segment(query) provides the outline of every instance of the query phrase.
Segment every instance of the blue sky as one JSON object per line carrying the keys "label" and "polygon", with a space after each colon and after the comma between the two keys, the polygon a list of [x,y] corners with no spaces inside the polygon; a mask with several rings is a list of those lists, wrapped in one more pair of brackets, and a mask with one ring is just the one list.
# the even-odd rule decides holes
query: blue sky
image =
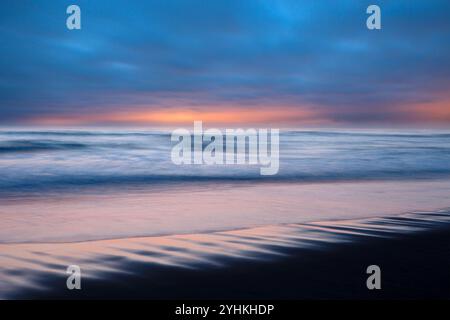
{"label": "blue sky", "polygon": [[[108,122],[129,113],[137,115],[185,110],[198,113],[231,110],[239,117],[239,110],[269,110],[287,115],[288,120],[299,125],[306,123],[331,125],[424,124],[450,125],[450,2],[445,0],[418,1],[414,0],[367,1],[363,0],[277,0],[219,0],[79,1],[5,0],[0,11],[0,124],[38,123],[42,119],[75,119],[73,123]],[[382,10],[382,30],[370,31],[366,28],[366,9],[369,4],[378,4]],[[82,29],[70,31],[66,27],[66,7],[71,4],[79,5],[82,12]]]}

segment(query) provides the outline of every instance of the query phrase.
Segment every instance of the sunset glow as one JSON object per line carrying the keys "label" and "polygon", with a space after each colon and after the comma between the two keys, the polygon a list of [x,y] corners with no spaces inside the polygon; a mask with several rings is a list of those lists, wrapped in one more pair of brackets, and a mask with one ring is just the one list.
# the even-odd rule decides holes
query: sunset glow
{"label": "sunset glow", "polygon": [[109,114],[105,114],[58,116],[32,119],[28,122],[38,125],[83,125],[102,124],[107,123],[111,124],[162,125],[171,125],[192,124],[192,121],[201,120],[209,124],[221,125],[222,124],[238,125],[247,124],[265,124],[269,123],[282,124],[306,123],[310,124],[327,122],[320,118],[320,114],[311,109],[278,108],[266,109],[249,109],[227,108],[221,109],[207,108],[207,110],[175,109],[147,111],[143,110],[139,110],[127,112],[118,112]]}

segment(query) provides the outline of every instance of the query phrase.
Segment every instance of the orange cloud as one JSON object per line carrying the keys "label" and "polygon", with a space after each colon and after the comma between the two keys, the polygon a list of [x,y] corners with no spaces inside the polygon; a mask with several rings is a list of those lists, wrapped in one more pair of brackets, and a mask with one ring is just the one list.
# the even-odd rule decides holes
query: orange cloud
{"label": "orange cloud", "polygon": [[406,106],[402,109],[406,113],[407,111],[410,115],[409,118],[414,121],[442,123],[450,123],[450,101],[440,101],[436,102],[432,102],[424,103],[410,106]]}
{"label": "orange cloud", "polygon": [[310,108],[302,108],[282,107],[245,109],[239,108],[212,108],[204,107],[201,109],[185,109],[181,108],[171,109],[163,109],[148,111],[143,108],[132,111],[124,112],[120,111],[108,114],[101,114],[52,116],[33,119],[30,121],[35,124],[46,125],[84,125],[104,123],[113,124],[159,125],[164,126],[187,124],[192,124],[193,121],[199,120],[212,124],[234,124],[238,125],[245,124],[268,123],[280,124],[299,123],[313,123],[321,121],[318,113]]}
{"label": "orange cloud", "polygon": [[[153,108],[141,106],[131,108],[123,107],[117,111],[105,113],[65,114],[40,117],[30,119],[28,123],[39,125],[62,126],[103,125],[153,126],[170,127],[184,125],[190,125],[197,120],[203,121],[209,125],[224,126],[250,126],[258,124],[284,127],[305,126],[335,126],[341,124],[349,124],[342,120],[332,120],[337,113],[345,119],[345,116],[358,116],[358,110],[331,110],[326,108],[307,106],[271,106],[267,105],[247,107],[243,106],[235,106],[216,105],[212,106]],[[391,110],[396,116],[393,121],[400,123],[418,124],[423,123],[437,125],[446,125],[450,123],[450,100],[442,99],[442,100],[418,104],[411,104],[399,106],[392,106]]]}

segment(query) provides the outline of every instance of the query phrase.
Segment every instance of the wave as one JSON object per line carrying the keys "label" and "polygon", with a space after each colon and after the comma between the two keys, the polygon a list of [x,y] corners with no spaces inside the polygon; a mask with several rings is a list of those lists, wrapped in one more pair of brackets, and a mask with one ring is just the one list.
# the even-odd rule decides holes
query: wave
{"label": "wave", "polygon": [[42,151],[57,150],[80,149],[85,148],[88,146],[82,143],[68,142],[55,141],[47,140],[48,141],[42,140],[37,141],[33,140],[11,140],[9,141],[4,141],[0,142],[0,153],[16,153],[25,152]]}
{"label": "wave", "polygon": [[12,140],[0,142],[0,154],[9,154],[7,153],[17,154],[35,152],[60,151],[81,150],[91,148],[92,150],[101,148],[120,149],[137,149],[148,150],[148,146],[136,143],[123,143],[119,142],[101,143],[89,143],[67,142],[48,140]]}
{"label": "wave", "polygon": [[54,191],[58,193],[66,192],[71,193],[91,192],[97,190],[102,191],[106,189],[125,190],[170,187],[180,187],[184,185],[218,185],[222,184],[273,183],[323,183],[369,181],[396,181],[450,179],[450,170],[445,172],[439,171],[424,170],[413,172],[360,172],[341,174],[316,175],[312,174],[294,174],[266,177],[255,174],[243,174],[234,176],[228,175],[158,175],[154,174],[144,175],[75,176],[71,175],[51,177],[41,177],[37,179],[30,179],[23,181],[0,181],[0,197],[7,197],[16,196],[24,193],[29,194],[41,194]]}
{"label": "wave", "polygon": [[126,187],[184,183],[273,182],[315,182],[365,180],[393,180],[449,178],[450,174],[450,134],[439,132],[400,132],[376,132],[284,131],[280,137],[280,170],[276,176],[260,176],[260,166],[231,165],[223,166],[178,166],[173,164],[170,158],[172,143],[168,132],[100,131],[44,131],[0,131],[0,194],[35,191],[109,186]]}
{"label": "wave", "polygon": [[167,132],[160,132],[150,131],[152,132],[140,131],[113,132],[107,131],[73,131],[69,130],[61,131],[56,131],[49,130],[51,131],[0,131],[0,136],[19,136],[23,135],[34,136],[67,136],[71,137],[72,136],[76,137],[78,136],[82,137],[105,136],[119,137],[128,136],[168,136],[171,134]]}

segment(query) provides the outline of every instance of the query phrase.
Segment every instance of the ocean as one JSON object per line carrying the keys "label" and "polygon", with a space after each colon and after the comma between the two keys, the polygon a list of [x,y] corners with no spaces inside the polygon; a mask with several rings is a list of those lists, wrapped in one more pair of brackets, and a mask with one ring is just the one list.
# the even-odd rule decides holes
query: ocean
{"label": "ocean", "polygon": [[156,185],[160,186],[186,183],[269,182],[322,182],[380,180],[414,180],[450,177],[450,133],[424,132],[384,132],[380,131],[364,132],[288,131],[280,132],[280,170],[276,176],[260,176],[258,165],[174,165],[169,155],[174,144],[170,140],[170,132],[118,131],[87,130],[83,131],[72,130],[8,131],[2,130],[0,134],[0,197],[24,196],[56,191],[61,194],[64,190],[80,192],[86,189],[89,193],[97,188],[121,189],[126,188],[149,188]]}

